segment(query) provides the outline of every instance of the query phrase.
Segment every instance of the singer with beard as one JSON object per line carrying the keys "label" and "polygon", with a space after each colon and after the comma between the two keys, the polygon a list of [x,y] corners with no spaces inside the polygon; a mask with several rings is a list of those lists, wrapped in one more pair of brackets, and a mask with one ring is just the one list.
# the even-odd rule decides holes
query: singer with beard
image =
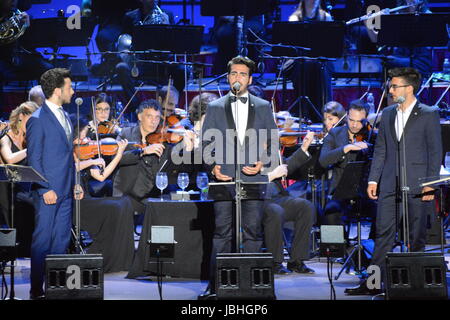
{"label": "singer with beard", "polygon": [[[267,177],[261,177],[263,166],[261,159],[262,150],[258,150],[257,162],[250,162],[248,155],[251,148],[255,141],[250,139],[247,130],[255,130],[259,146],[261,141],[270,148],[271,144],[270,137],[271,130],[277,130],[269,102],[256,97],[248,93],[247,88],[252,82],[252,74],[255,69],[255,63],[248,58],[239,56],[232,59],[228,64],[228,81],[232,89],[227,95],[210,103],[207,109],[202,131],[204,156],[206,170],[212,174],[212,181],[217,182],[233,181],[236,173],[236,160],[232,164],[225,160],[225,155],[230,153],[236,154],[236,142],[240,150],[245,150],[246,157],[237,164],[243,182],[254,181],[267,181]],[[223,189],[223,199],[211,189],[210,193],[215,200],[214,206],[215,218],[215,229],[213,239],[213,248],[210,279],[210,292],[198,298],[202,299],[209,295],[215,293],[214,277],[215,257],[216,253],[239,252],[239,248],[233,248],[233,214],[235,187],[234,185],[228,185]],[[249,199],[242,199],[242,208],[243,252],[259,252],[262,244],[262,209],[263,201],[256,196]],[[216,155],[222,151],[224,159],[216,158],[209,162],[207,148],[213,147]],[[215,130],[221,133],[221,137],[207,137],[208,130]],[[230,139],[226,139],[228,130],[232,130],[237,137]],[[266,130],[266,138],[262,137],[261,130]],[[223,150],[218,150],[219,146],[223,147]],[[223,139],[221,144],[219,139]]]}
{"label": "singer with beard", "polygon": [[[442,148],[439,109],[419,103],[415,95],[421,86],[421,75],[415,68],[396,68],[389,70],[390,86],[389,92],[395,104],[384,109],[382,117],[369,176],[369,182],[367,192],[370,198],[378,201],[375,247],[371,264],[380,266],[382,273],[385,277],[385,261],[386,253],[391,251],[395,244],[397,228],[404,217],[401,208],[401,204],[397,200],[402,194],[401,187],[405,185],[409,188],[407,200],[408,208],[409,236],[410,252],[419,252],[425,250],[426,238],[427,214],[432,213],[433,208],[434,190],[429,187],[420,187],[420,178],[435,176],[439,176],[442,157]],[[380,290],[367,288],[366,282],[362,282],[358,287],[345,290],[348,295],[378,294]],[[401,167],[406,170],[406,181],[402,181],[400,171]],[[395,214],[399,211],[398,220]]]}

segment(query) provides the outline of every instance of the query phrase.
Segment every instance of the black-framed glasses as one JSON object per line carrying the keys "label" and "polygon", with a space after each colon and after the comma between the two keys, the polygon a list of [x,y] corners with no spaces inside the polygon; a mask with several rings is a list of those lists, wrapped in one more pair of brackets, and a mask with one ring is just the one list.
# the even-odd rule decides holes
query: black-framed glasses
{"label": "black-framed glasses", "polygon": [[393,88],[391,89],[396,90],[398,88],[410,86],[409,84],[407,85],[397,85],[393,84],[395,85],[391,85],[390,84],[389,89]]}

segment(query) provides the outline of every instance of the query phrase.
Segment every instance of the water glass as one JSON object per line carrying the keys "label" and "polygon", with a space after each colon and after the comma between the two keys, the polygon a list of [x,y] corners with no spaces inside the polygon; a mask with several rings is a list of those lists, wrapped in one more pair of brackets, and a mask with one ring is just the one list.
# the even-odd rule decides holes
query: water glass
{"label": "water glass", "polygon": [[209,183],[209,181],[207,173],[203,172],[199,172],[196,179],[197,187],[200,189],[201,193],[200,200],[206,200],[207,198],[207,190]]}
{"label": "water glass", "polygon": [[[182,189],[183,193],[189,184],[189,177],[187,173],[184,173],[182,172],[178,174],[177,182],[178,186]],[[184,200],[184,196],[182,199]]]}
{"label": "water glass", "polygon": [[168,185],[168,178],[166,172],[158,172],[156,178],[156,185],[159,190],[160,188],[161,193],[160,200],[163,201],[163,195],[162,197],[163,191]]}

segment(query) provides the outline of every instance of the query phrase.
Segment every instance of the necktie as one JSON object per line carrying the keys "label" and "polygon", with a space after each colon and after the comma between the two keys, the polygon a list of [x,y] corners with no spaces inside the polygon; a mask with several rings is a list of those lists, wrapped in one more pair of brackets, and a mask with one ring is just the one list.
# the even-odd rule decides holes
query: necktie
{"label": "necktie", "polygon": [[68,141],[70,141],[71,137],[71,132],[69,124],[62,108],[59,108],[57,109],[60,114],[60,116],[62,120],[62,125],[67,137]]}
{"label": "necktie", "polygon": [[248,98],[246,97],[239,97],[232,95],[231,96],[231,102],[235,102],[239,99],[241,102],[245,104],[246,103]]}

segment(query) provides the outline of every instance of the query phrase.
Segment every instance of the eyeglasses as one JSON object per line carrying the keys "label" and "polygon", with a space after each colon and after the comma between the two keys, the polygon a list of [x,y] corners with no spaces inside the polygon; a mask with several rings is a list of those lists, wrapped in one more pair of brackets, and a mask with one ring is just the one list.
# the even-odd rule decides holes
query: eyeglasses
{"label": "eyeglasses", "polygon": [[389,89],[393,88],[391,89],[396,90],[397,88],[406,87],[410,85],[397,85],[393,84],[395,85],[391,85],[390,84]]}
{"label": "eyeglasses", "polygon": [[109,112],[110,110],[110,108],[96,108],[96,111],[101,112]]}

